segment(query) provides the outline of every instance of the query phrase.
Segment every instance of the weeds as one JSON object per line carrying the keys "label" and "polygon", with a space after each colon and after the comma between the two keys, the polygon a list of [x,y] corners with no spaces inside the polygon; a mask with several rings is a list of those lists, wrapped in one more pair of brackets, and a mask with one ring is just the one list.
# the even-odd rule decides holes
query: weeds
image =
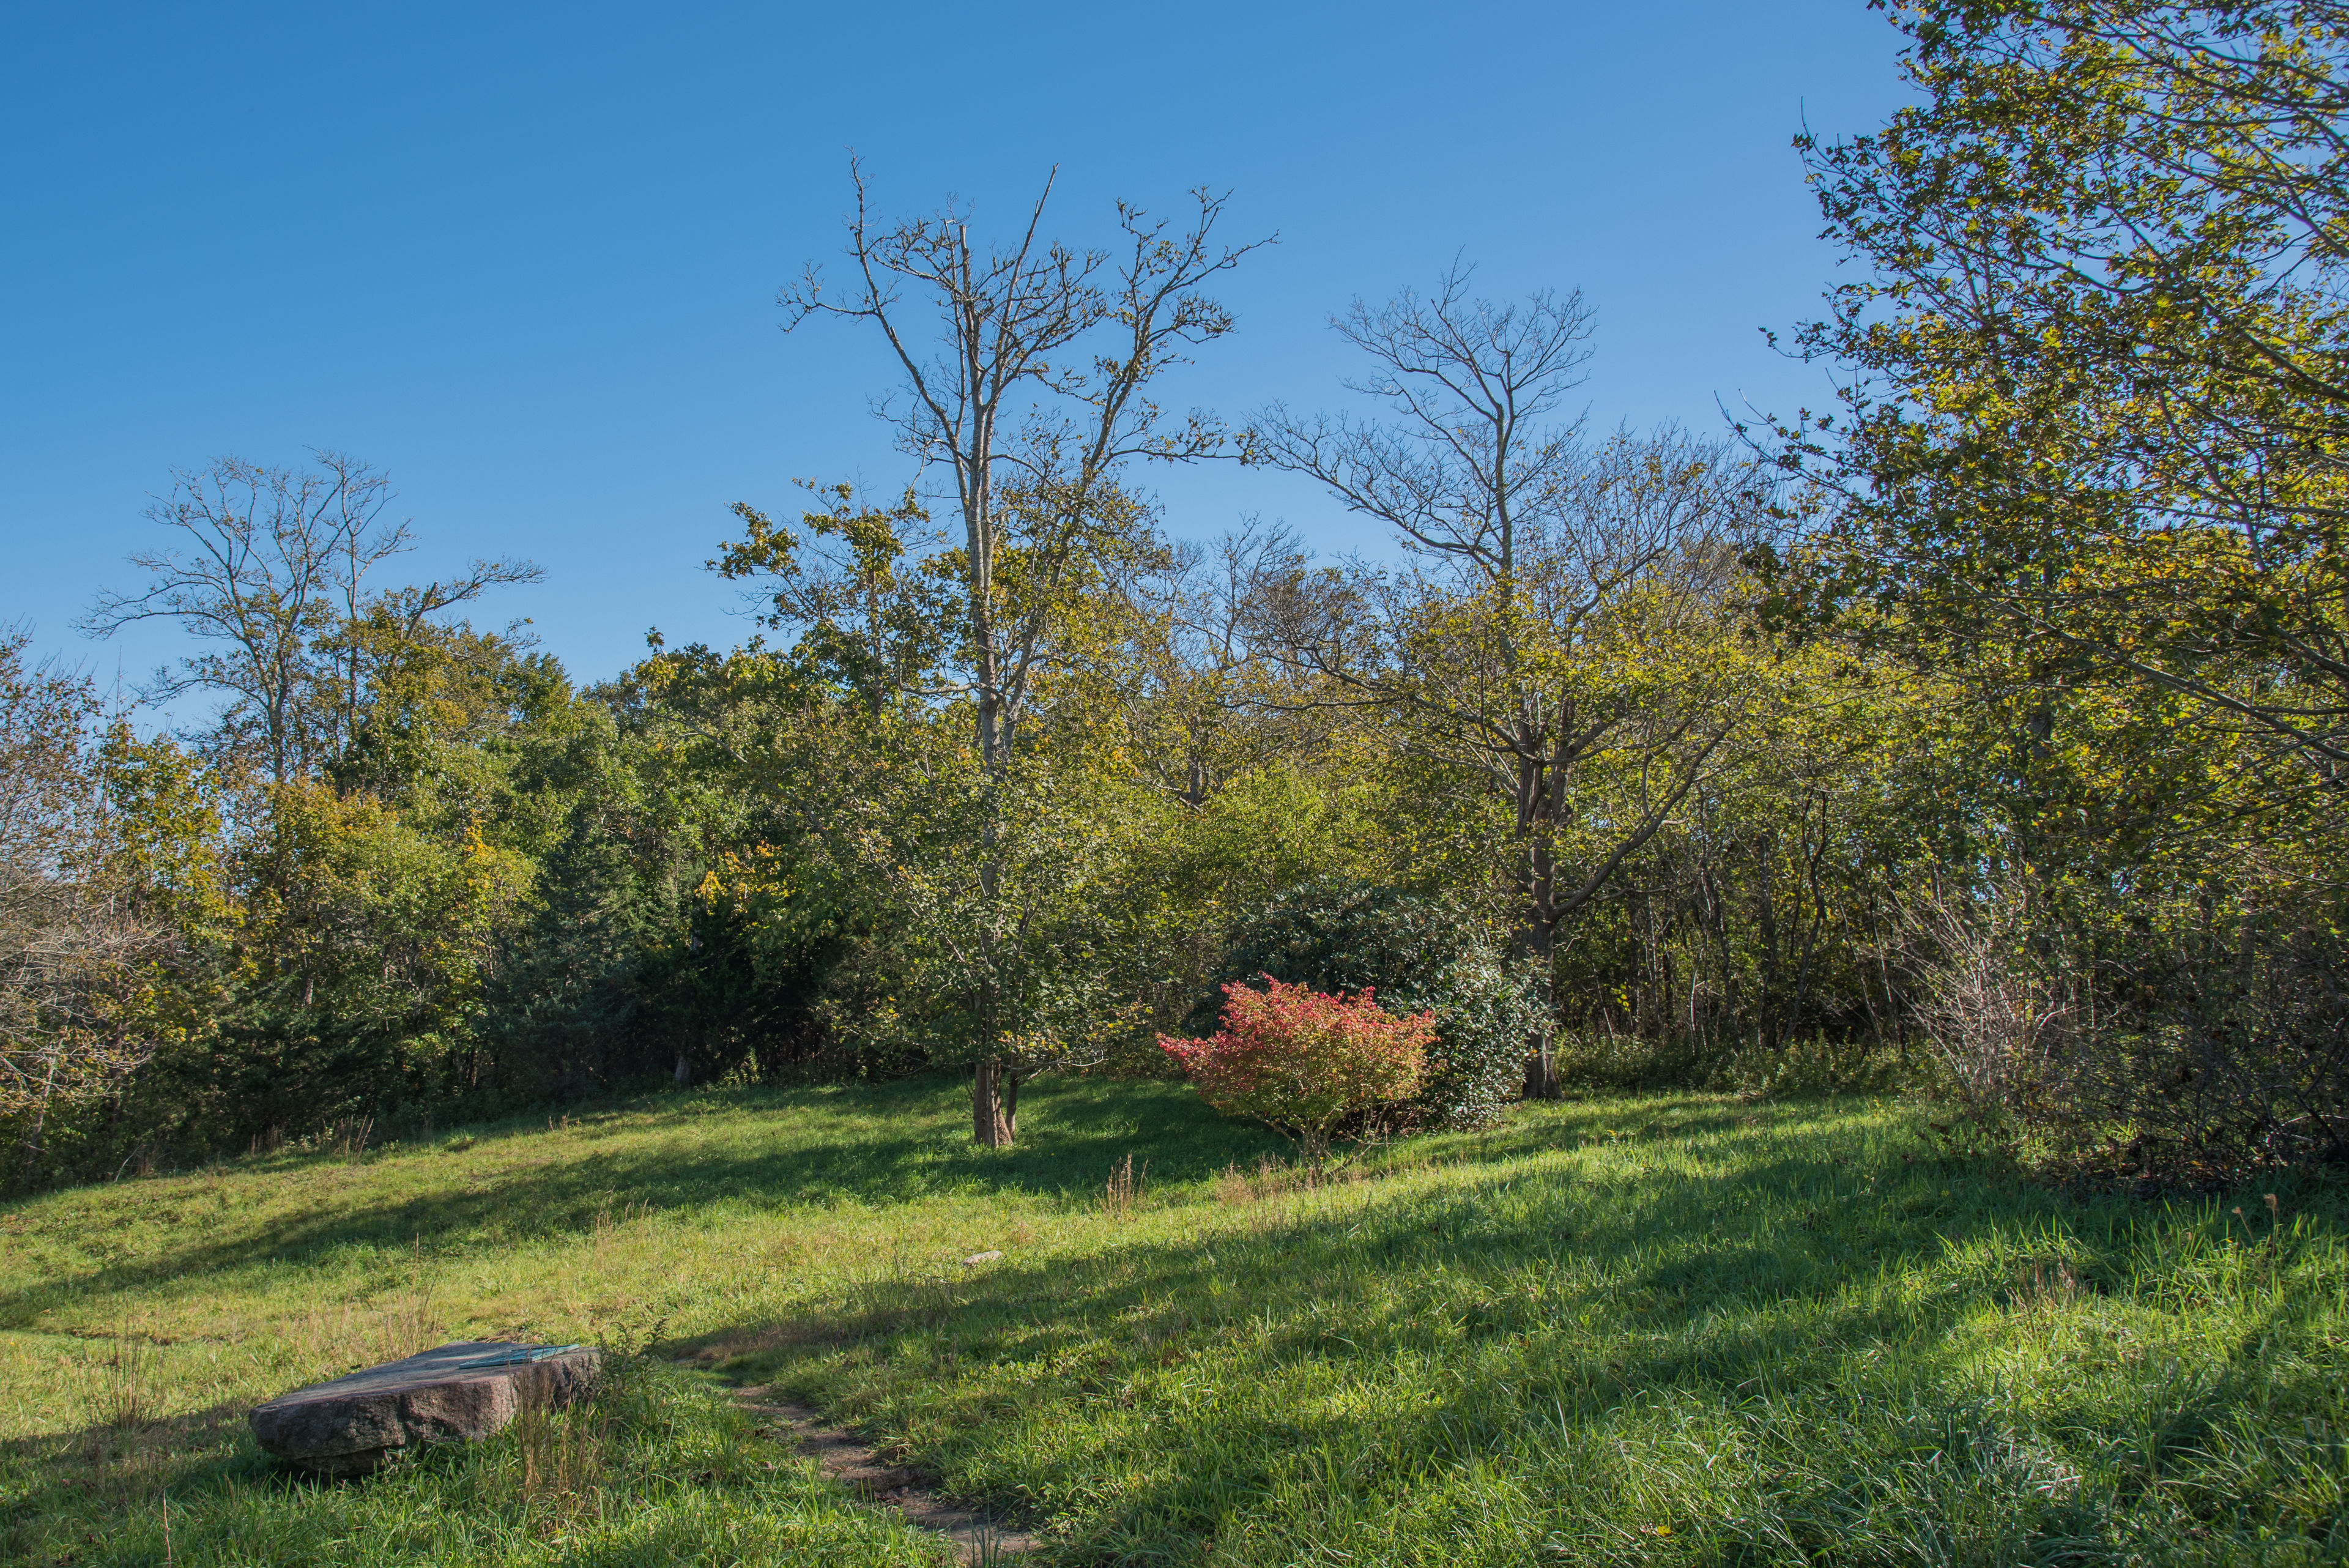
{"label": "weeds", "polygon": [[1310,1189],[1322,1178],[1319,1168],[1310,1165],[1292,1165],[1269,1154],[1260,1154],[1252,1169],[1244,1170],[1235,1162],[1227,1164],[1215,1179],[1214,1192],[1217,1201],[1226,1206],[1253,1207],[1294,1192]]}
{"label": "weeds", "polygon": [[624,1204],[618,1215],[615,1215],[607,1199],[598,1209],[592,1222],[590,1232],[591,1254],[599,1272],[605,1271],[614,1258],[621,1233],[625,1229],[643,1224],[650,1220],[654,1210],[648,1201],[633,1201]]}
{"label": "weeds", "polygon": [[375,1126],[371,1116],[340,1118],[330,1126],[319,1139],[321,1148],[333,1157],[353,1164],[358,1163],[364,1155]]}
{"label": "weeds", "polygon": [[1234,1161],[1215,1177],[1212,1189],[1216,1201],[1226,1206],[1251,1207],[1296,1194],[1319,1191],[1328,1188],[1350,1186],[1410,1168],[1406,1164],[1381,1168],[1367,1166],[1358,1155],[1334,1163],[1305,1158],[1291,1163],[1269,1154],[1259,1154],[1251,1168],[1244,1170]]}
{"label": "weeds", "polygon": [[100,1376],[91,1400],[91,1414],[95,1426],[119,1432],[135,1431],[151,1424],[159,1414],[157,1381],[158,1357],[155,1347],[144,1337],[134,1333],[127,1320],[119,1325],[109,1340],[107,1353],[99,1364]]}
{"label": "weeds", "polygon": [[1123,1217],[1131,1213],[1140,1202],[1147,1174],[1146,1162],[1137,1170],[1133,1154],[1130,1151],[1112,1168],[1101,1199],[1102,1211],[1112,1218]]}
{"label": "weeds", "polygon": [[516,1464],[515,1489],[521,1501],[568,1524],[596,1510],[601,1501],[614,1439],[615,1418],[607,1403],[596,1398],[564,1409],[550,1406],[533,1386],[517,1410],[511,1429]]}
{"label": "weeds", "polygon": [[444,1342],[444,1330],[435,1308],[432,1275],[426,1266],[420,1235],[411,1240],[406,1282],[378,1322],[380,1359],[389,1361],[421,1353]]}
{"label": "weeds", "polygon": [[2011,1298],[2017,1309],[2027,1314],[2059,1315],[2073,1307],[2082,1294],[2082,1282],[2068,1259],[2034,1260],[2019,1275]]}

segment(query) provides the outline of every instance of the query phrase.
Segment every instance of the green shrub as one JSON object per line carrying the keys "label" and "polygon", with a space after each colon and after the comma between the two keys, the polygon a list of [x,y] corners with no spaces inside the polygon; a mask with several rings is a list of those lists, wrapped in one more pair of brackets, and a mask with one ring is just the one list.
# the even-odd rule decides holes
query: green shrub
{"label": "green shrub", "polygon": [[1272,898],[1237,927],[1211,991],[1201,998],[1190,1019],[1194,1033],[1212,1031],[1226,983],[1260,984],[1262,976],[1332,993],[1374,989],[1381,1005],[1400,1012],[1433,1012],[1437,1026],[1422,1089],[1405,1108],[1410,1124],[1423,1127],[1469,1128],[1489,1125],[1522,1085],[1529,1034],[1545,1022],[1537,988],[1527,968],[1506,961],[1488,930],[1455,906],[1405,891],[1341,877],[1325,877],[1293,888]]}

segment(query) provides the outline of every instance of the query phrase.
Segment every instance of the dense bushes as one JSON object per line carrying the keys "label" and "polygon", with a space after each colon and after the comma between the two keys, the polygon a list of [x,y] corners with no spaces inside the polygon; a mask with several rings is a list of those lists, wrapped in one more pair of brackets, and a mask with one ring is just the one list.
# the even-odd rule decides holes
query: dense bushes
{"label": "dense bushes", "polygon": [[1216,978],[1218,992],[1202,998],[1190,1021],[1195,1030],[1207,1026],[1225,984],[1255,982],[1260,976],[1330,992],[1373,990],[1391,1009],[1430,1012],[1435,1020],[1425,1079],[1404,1110],[1410,1121],[1421,1127],[1473,1127],[1490,1124],[1522,1085],[1529,1037],[1546,1023],[1536,981],[1526,969],[1507,962],[1486,929],[1465,911],[1426,896],[1342,877],[1325,877],[1274,896],[1236,928]]}
{"label": "dense bushes", "polygon": [[[587,692],[512,633],[477,632],[455,612],[535,569],[486,561],[435,584],[359,582],[409,545],[380,474],[328,453],[298,474],[229,460],[178,478],[146,591],[101,595],[92,625],[175,616],[199,644],[157,689],[222,704],[201,734],[137,742],[84,681],[0,670],[0,1142],[16,1149],[0,1180],[47,1181],[352,1123],[474,1114],[666,1077],[679,1084],[826,1068],[972,1067],[975,1137],[1010,1139],[1023,1075],[1133,1062],[1179,1013],[1204,1029],[1235,984],[1361,994],[1433,1020],[1424,1072],[1403,1105],[1350,1102],[1368,1130],[1488,1124],[1523,1082],[1529,1044],[1564,1033],[1555,1064],[1579,1081],[1764,1091],[1914,1085],[1920,1059],[1997,1134],[2057,1164],[2205,1176],[2349,1153],[2349,912],[2338,867],[2349,757],[2349,567],[2338,523],[2349,313],[2339,270],[2277,276],[2302,210],[2304,155],[2349,126],[2329,22],[2105,4],[2017,8],[1923,0],[1899,8],[1921,97],[1878,138],[1807,146],[1830,225],[1866,270],[1802,344],[1845,367],[1846,418],[1786,425],[1778,464],[1672,428],[1584,445],[1572,426],[1536,432],[1507,410],[1561,406],[1588,321],[1572,295],[1474,301],[1465,271],[1348,318],[1389,421],[1258,421],[1251,455],[1330,483],[1343,505],[1397,526],[1415,566],[1317,565],[1279,528],[1179,541],[1114,461],[1070,485],[1069,453],[1148,450],[1149,400],[1097,404],[1117,438],[977,455],[1017,547],[989,566],[993,525],[823,486],[796,525],[747,505],[720,560],[779,640],[665,649]],[[2106,333],[2076,331],[2075,287],[2110,260],[2109,229],[2194,285],[2126,280]],[[1084,294],[1067,320],[1216,337],[1229,319],[1189,294],[1180,324]],[[1513,386],[1494,406],[1400,398],[1388,371],[1436,386]],[[2143,46],[2130,69],[2083,68],[2065,33]],[[1940,243],[2008,222],[2020,253]],[[2293,112],[2205,113],[2211,90]],[[2140,223],[2243,204],[2255,222]],[[1985,294],[1972,267],[2022,269]]]}
{"label": "dense bushes", "polygon": [[2067,1169],[2207,1180],[2303,1161],[2349,1158],[2349,948],[2322,909],[2257,909],[2212,898],[2213,883],[2200,883],[2195,900],[2167,901],[2142,885],[2124,919],[2100,923],[2082,919],[2084,899],[2031,898],[2014,885],[1921,904],[1911,941],[1920,1027],[1940,1069],[1942,1086],[1982,1127]]}
{"label": "dense bushes", "polygon": [[1406,1101],[1421,1087],[1434,1022],[1430,1012],[1399,1016],[1379,1006],[1371,990],[1342,997],[1267,978],[1262,991],[1236,982],[1226,985],[1222,1026],[1206,1041],[1160,1037],[1160,1046],[1179,1063],[1204,1099],[1226,1115],[1255,1118],[1299,1137],[1309,1159],[1325,1156],[1332,1131],[1376,1107]]}

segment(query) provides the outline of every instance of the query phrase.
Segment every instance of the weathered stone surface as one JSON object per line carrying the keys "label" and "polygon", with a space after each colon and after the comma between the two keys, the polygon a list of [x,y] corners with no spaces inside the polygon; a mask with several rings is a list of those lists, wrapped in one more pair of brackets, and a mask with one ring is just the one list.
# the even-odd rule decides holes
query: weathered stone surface
{"label": "weathered stone surface", "polygon": [[537,1345],[507,1342],[459,1342],[285,1394],[255,1407],[249,1417],[255,1436],[267,1452],[316,1471],[338,1475],[365,1473],[404,1448],[434,1442],[479,1440],[503,1428],[527,1401],[557,1407],[567,1404],[590,1387],[598,1353],[589,1347]]}

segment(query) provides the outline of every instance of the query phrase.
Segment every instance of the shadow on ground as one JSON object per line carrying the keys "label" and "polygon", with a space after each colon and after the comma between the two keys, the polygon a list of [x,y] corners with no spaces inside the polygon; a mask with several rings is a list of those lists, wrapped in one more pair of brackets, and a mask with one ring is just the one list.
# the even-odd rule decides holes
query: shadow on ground
{"label": "shadow on ground", "polygon": [[[967,1280],[924,1278],[874,1283],[825,1322],[740,1324],[685,1346],[729,1374],[770,1383],[890,1438],[914,1433],[923,1457],[971,1499],[1070,1525],[1089,1559],[1186,1559],[1282,1492],[1417,1507],[1470,1475],[1508,1476],[1496,1489],[1640,1490],[1611,1426],[1669,1404],[1742,1433],[1725,1457],[1787,1547],[1831,1553],[1852,1519],[1964,1514],[1980,1538],[2036,1542],[2105,1521],[2014,1422],[1975,1393],[1966,1324],[2009,1310],[2060,1256],[2067,1292],[2129,1279],[2182,1215],[2120,1199],[2077,1201],[2017,1182],[1970,1179],[1896,1146],[1835,1146],[1800,1106],[1779,1115],[1758,1157],[1697,1172],[1584,1183],[1552,1165],[1510,1171],[1509,1159],[1580,1141],[1647,1146],[1755,1125],[1748,1112],[1627,1114],[1615,1105],[1458,1142],[1459,1179],[1429,1189],[1367,1182],[1319,1215],[1030,1264],[1014,1256]],[[2302,1372],[2280,1380],[2268,1363],[2299,1309],[2280,1305],[2212,1369],[2149,1394],[2146,1473],[2174,1468],[2223,1422],[2338,1401]],[[2122,1440],[2108,1390],[2053,1413],[2054,1428]]]}
{"label": "shadow on ground", "polygon": [[[842,1200],[879,1206],[947,1195],[1011,1190],[1041,1197],[1098,1192],[1112,1164],[1130,1155],[1154,1182],[1181,1184],[1289,1150],[1276,1136],[1215,1116],[1185,1088],[1171,1085],[1043,1082],[1023,1094],[1021,1145],[1001,1151],[970,1145],[960,1083],[927,1077],[853,1090],[705,1092],[667,1115],[594,1115],[522,1147],[511,1164],[494,1162],[520,1127],[451,1134],[438,1146],[389,1151],[367,1168],[425,1190],[373,1194],[363,1184],[323,1197],[317,1206],[256,1223],[237,1219],[185,1227],[187,1239],[137,1257],[108,1259],[0,1291],[0,1328],[24,1325],[43,1312],[99,1293],[132,1292],[259,1264],[305,1262],[341,1248],[422,1249],[440,1253],[587,1231],[599,1215],[636,1206],[670,1213],[741,1205],[766,1208]],[[440,1147],[462,1148],[475,1173],[431,1168]],[[277,1158],[256,1175],[332,1166],[326,1156],[301,1162]],[[719,1136],[695,1147],[689,1135],[706,1126]],[[772,1144],[757,1148],[759,1125],[773,1127]],[[13,1206],[17,1213],[38,1210],[37,1199]]]}

